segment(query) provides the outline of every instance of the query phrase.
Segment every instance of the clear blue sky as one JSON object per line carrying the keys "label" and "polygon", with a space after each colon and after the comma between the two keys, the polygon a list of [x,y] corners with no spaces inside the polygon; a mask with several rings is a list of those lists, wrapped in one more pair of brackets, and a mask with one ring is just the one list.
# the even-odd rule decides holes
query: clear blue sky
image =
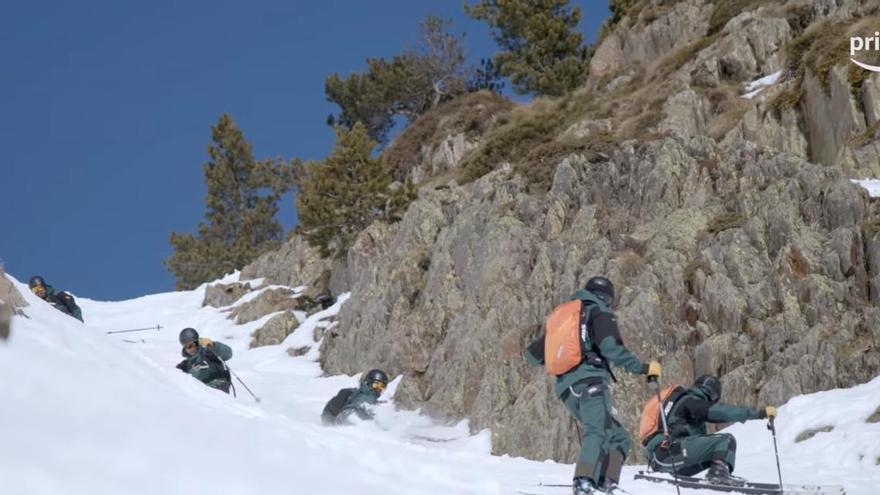
{"label": "clear blue sky", "polygon": [[[458,0],[389,0],[253,1],[47,2],[36,0],[32,2],[5,2],[0,8],[0,199],[0,257],[8,272],[22,280],[39,273],[51,284],[82,296],[111,301],[172,289],[174,280],[161,263],[170,253],[169,236],[172,231],[194,231],[204,212],[205,189],[201,170],[210,138],[210,127],[222,112],[230,112],[253,145],[257,158],[272,156],[319,159],[329,151],[334,134],[325,124],[326,116],[337,109],[323,97],[325,75],[363,70],[366,56],[391,56],[417,41],[418,22],[430,13],[452,18],[454,30],[466,32],[470,57],[489,57],[496,49],[484,25],[467,19]],[[585,15],[580,27],[591,41],[608,12],[606,1],[580,0]],[[287,197],[281,208],[280,220],[288,229],[296,222],[292,199]]]}

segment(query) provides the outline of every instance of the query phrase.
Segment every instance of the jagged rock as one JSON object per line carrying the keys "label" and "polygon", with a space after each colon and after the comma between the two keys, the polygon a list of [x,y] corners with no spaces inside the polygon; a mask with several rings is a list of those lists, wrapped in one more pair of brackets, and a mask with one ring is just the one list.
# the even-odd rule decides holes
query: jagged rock
{"label": "jagged rock", "polygon": [[673,96],[666,101],[663,107],[665,117],[659,127],[661,131],[682,132],[692,135],[700,135],[705,134],[708,120],[710,116],[703,99],[692,89],[687,89]]}
{"label": "jagged rock", "polygon": [[267,315],[281,311],[298,310],[302,307],[302,302],[295,298],[295,294],[292,290],[284,288],[267,289],[254,299],[233,308],[228,317],[230,319],[234,319],[238,324],[242,324],[257,320]]}
{"label": "jagged rock", "polygon": [[24,307],[28,305],[17,289],[6,276],[0,264],[0,340],[7,340],[11,331],[11,319],[14,314],[23,314],[19,308]]}
{"label": "jagged rock", "polygon": [[287,352],[289,356],[294,357],[302,356],[308,353],[311,348],[310,346],[301,346],[303,347],[292,348],[288,348]]}
{"label": "jagged rock", "polygon": [[604,38],[597,48],[590,61],[590,76],[597,79],[615,73],[621,68],[624,58],[619,37],[613,33]]}
{"label": "jagged rock", "polygon": [[[331,268],[332,262],[321,257],[318,249],[311,247],[300,235],[293,235],[279,250],[266,253],[249,265],[242,269],[241,279],[248,279],[265,278],[265,284],[283,285],[291,287],[296,287],[309,284],[313,281],[318,279]],[[336,295],[345,291],[346,287],[336,287]]]}
{"label": "jagged rock", "polygon": [[722,79],[740,82],[749,81],[772,73],[783,68],[784,60],[781,50],[791,38],[791,29],[786,20],[780,17],[768,17],[764,11],[747,12],[733,18],[724,28],[724,36],[715,47],[719,56],[718,60]]}
{"label": "jagged rock", "polygon": [[12,307],[5,302],[5,300],[0,299],[0,340],[7,340],[10,334],[11,326],[11,319],[13,314]]}
{"label": "jagged rock", "polygon": [[302,291],[299,297],[302,302],[300,309],[309,312],[325,309],[334,303],[334,299],[331,293],[331,272],[328,270],[323,273],[315,280],[310,283],[307,288]]}
{"label": "jagged rock", "polygon": [[712,6],[699,0],[687,0],[677,2],[668,10],[664,12],[646,26],[640,26],[636,29],[626,29],[618,30],[616,34],[620,39],[623,64],[647,64],[661,59],[666,55],[692,43],[705,35],[708,27],[708,21]]}
{"label": "jagged rock", "polygon": [[251,291],[250,285],[246,283],[236,283],[226,284],[217,283],[206,287],[205,295],[202,306],[223,307],[231,305],[247,293]]}
{"label": "jagged rock", "polygon": [[1,265],[0,268],[0,297],[4,302],[14,310],[20,308],[28,306],[28,304],[21,295],[12,283],[6,276]]}
{"label": "jagged rock", "polygon": [[864,130],[864,123],[859,121],[858,113],[853,102],[845,66],[841,65],[831,71],[827,91],[823,86],[822,82],[808,70],[804,80],[804,113],[810,145],[812,161],[829,165],[835,165],[839,163],[841,151],[854,133]]}
{"label": "jagged rock", "polygon": [[252,333],[252,339],[249,346],[251,348],[267,345],[276,345],[281,344],[288,335],[293,332],[301,322],[292,311],[286,311],[272,318],[262,327]]}
{"label": "jagged rock", "polygon": [[447,136],[438,143],[429,145],[424,145],[421,153],[424,158],[421,163],[412,169],[411,178],[415,184],[419,184],[442,172],[456,168],[466,153],[477,146],[479,139],[472,139],[464,132]]}

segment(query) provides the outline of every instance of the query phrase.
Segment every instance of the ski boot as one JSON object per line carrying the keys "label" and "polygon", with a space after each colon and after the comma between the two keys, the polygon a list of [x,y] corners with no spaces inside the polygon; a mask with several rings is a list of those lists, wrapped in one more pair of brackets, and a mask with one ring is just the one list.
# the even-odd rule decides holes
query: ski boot
{"label": "ski boot", "polygon": [[711,483],[715,484],[733,486],[741,486],[747,483],[745,479],[732,475],[726,462],[715,460],[706,475],[706,480]]}
{"label": "ski boot", "polygon": [[602,493],[609,495],[630,495],[630,493],[620,488],[618,484],[612,481],[606,479],[601,488]]}
{"label": "ski boot", "polygon": [[607,495],[607,492],[596,487],[596,486],[591,479],[584,477],[574,478],[572,485],[573,487],[573,495]]}

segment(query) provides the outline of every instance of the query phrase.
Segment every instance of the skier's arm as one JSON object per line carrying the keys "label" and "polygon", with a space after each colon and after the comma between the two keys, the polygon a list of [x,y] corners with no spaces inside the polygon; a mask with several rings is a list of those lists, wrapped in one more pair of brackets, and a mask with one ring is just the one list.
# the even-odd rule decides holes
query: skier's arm
{"label": "skier's arm", "polygon": [[706,417],[707,421],[715,423],[740,422],[752,419],[758,419],[762,416],[759,411],[749,407],[720,404],[713,404],[708,409]]}
{"label": "skier's arm", "polygon": [[229,361],[232,357],[233,353],[231,348],[225,344],[218,342],[214,341],[210,341],[206,346],[211,351],[220,358],[224,361]]}
{"label": "skier's arm", "polygon": [[744,421],[750,419],[758,419],[760,412],[747,407],[734,406],[722,404],[714,404],[704,399],[691,396],[686,398],[682,405],[686,415],[691,421],[696,422],[727,423]]}
{"label": "skier's arm", "polygon": [[648,365],[640,360],[623,344],[616,321],[611,313],[600,312],[591,316],[592,322],[593,336],[598,344],[599,351],[604,358],[617,367],[622,368],[632,374],[647,374]]}
{"label": "skier's arm", "polygon": [[523,353],[526,362],[531,365],[544,365],[544,356],[545,336],[541,336],[541,337],[529,345]]}
{"label": "skier's arm", "polygon": [[348,402],[343,409],[343,411],[349,410],[348,411],[357,415],[360,419],[365,420],[373,419],[375,414],[372,409],[368,406],[368,402],[361,393],[356,393],[351,395]]}
{"label": "skier's arm", "polygon": [[70,314],[74,314],[76,309],[78,309],[73,297],[69,294],[65,292],[61,291],[57,293],[60,300],[68,310]]}
{"label": "skier's arm", "polygon": [[365,404],[361,404],[354,408],[353,407],[353,411],[361,420],[369,420],[374,419],[375,413],[369,408]]}

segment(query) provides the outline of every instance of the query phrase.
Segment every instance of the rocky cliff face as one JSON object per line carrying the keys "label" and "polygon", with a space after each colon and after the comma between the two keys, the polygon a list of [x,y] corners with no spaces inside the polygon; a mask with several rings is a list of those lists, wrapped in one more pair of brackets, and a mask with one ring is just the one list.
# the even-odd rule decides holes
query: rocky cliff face
{"label": "rocky cliff face", "polygon": [[[322,361],[327,372],[352,372],[378,365],[406,375],[396,399],[441,416],[468,417],[474,429],[492,428],[495,451],[540,458],[571,459],[580,438],[566,413],[551,396],[552,379],[522,363],[521,348],[538,334],[546,313],[593,274],[607,274],[621,287],[618,314],[625,342],[643,359],[660,358],[670,380],[689,380],[702,372],[722,375],[728,400],[750,404],[779,403],[794,395],[868,380],[880,370],[877,294],[871,283],[879,273],[873,237],[861,228],[872,208],[862,191],[838,169],[810,163],[792,154],[762,153],[746,142],[722,155],[712,139],[676,137],[642,145],[627,143],[605,163],[589,163],[570,158],[558,166],[552,189],[542,202],[527,194],[522,178],[503,168],[469,185],[424,194],[397,226],[372,226],[348,254],[353,296],[340,313],[340,325],[323,344]],[[639,381],[623,378],[615,394],[622,420],[634,430],[640,405],[647,392]]]}
{"label": "rocky cliff face", "polygon": [[[580,433],[551,392],[552,379],[521,360],[522,347],[538,335],[547,312],[590,276],[605,273],[619,286],[618,318],[625,342],[643,359],[660,358],[669,381],[687,381],[704,372],[721,375],[727,401],[748,404],[781,403],[794,395],[863,382],[880,372],[880,225],[876,204],[849,179],[880,174],[876,137],[879,80],[851,70],[839,44],[851,33],[875,21],[875,3],[841,0],[794,2],[638,1],[605,35],[594,56],[589,84],[581,93],[596,104],[568,106],[578,112],[552,140],[565,141],[567,152],[551,162],[549,191],[536,193],[517,158],[492,164],[493,171],[468,184],[422,179],[433,170],[433,153],[414,154],[408,167],[423,180],[420,195],[398,225],[375,224],[361,234],[345,261],[332,268],[294,238],[280,254],[266,256],[244,272],[296,286],[328,270],[353,294],[322,344],[322,364],[328,373],[352,373],[379,366],[405,376],[395,399],[441,418],[470,418],[472,429],[492,428],[495,452],[570,461],[579,446]],[[623,375],[614,392],[621,421],[633,431],[640,405],[648,392],[641,381]],[[497,144],[498,132],[467,135],[468,145],[447,156],[463,162]],[[743,99],[747,82],[776,73],[778,81]],[[601,153],[576,151],[598,134],[611,145]],[[419,149],[438,149],[435,141]],[[456,162],[438,169],[455,170]]]}

